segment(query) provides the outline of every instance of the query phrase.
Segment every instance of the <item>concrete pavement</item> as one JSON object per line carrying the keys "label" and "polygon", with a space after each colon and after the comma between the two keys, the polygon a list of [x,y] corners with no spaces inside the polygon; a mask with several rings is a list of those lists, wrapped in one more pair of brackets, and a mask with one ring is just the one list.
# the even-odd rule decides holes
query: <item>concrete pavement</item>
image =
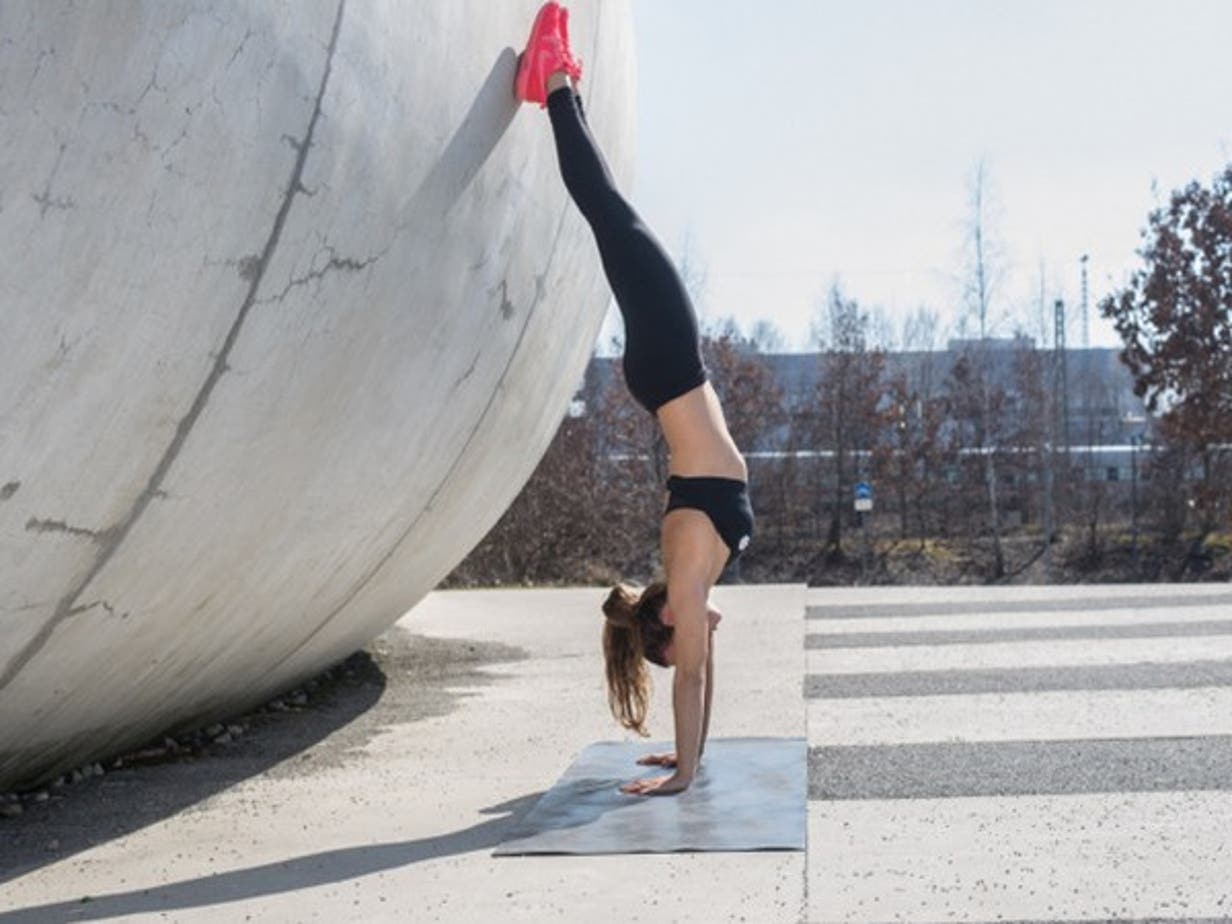
{"label": "concrete pavement", "polygon": [[[804,909],[804,854],[792,853],[495,858],[490,855],[513,819],[528,809],[588,743],[624,736],[607,713],[599,647],[602,589],[436,592],[380,640],[385,687],[369,706],[307,746],[246,777],[235,774],[215,788],[197,786],[203,799],[67,856],[24,839],[19,875],[0,884],[0,909],[20,909],[0,921],[142,920],[365,921],[799,921]],[[712,599],[725,614],[716,642],[715,736],[804,735],[805,711],[802,696],[804,587],[718,588]],[[424,693],[439,714],[423,716],[403,685],[432,673],[431,657],[410,663],[417,646],[398,636],[410,632],[432,640],[467,639],[498,648]],[[82,815],[77,792],[15,821],[50,841],[49,815]],[[658,673],[651,733],[671,736],[669,673]],[[183,781],[195,768],[173,764],[158,769]],[[114,785],[126,771],[116,771],[93,786]]]}
{"label": "concrete pavement", "polygon": [[810,744],[809,921],[879,921],[1232,920],[1232,730],[1228,715],[1230,635],[1206,635],[1232,608],[1227,586],[1189,586],[810,590],[808,679]]}
{"label": "concrete pavement", "polygon": [[[717,639],[715,736],[808,735],[810,785],[808,852],[495,858],[491,850],[588,743],[622,736],[607,716],[598,643],[602,589],[436,592],[350,665],[338,687],[295,713],[263,718],[236,743],[191,760],[122,770],[61,790],[15,819],[0,819],[0,922],[93,920],[254,921],[732,921],[767,922],[1232,920],[1232,664],[1226,650],[1232,595],[1226,586],[805,589],[799,586],[718,588],[713,599],[726,615]],[[670,736],[669,674],[659,672],[651,731]]]}

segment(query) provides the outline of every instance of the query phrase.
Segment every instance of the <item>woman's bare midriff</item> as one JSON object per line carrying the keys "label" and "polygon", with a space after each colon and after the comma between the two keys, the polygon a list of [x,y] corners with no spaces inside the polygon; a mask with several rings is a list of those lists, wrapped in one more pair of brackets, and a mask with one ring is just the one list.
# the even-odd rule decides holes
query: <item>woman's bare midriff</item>
{"label": "woman's bare midriff", "polygon": [[658,407],[657,417],[668,446],[670,474],[682,476],[716,476],[748,481],[747,466],[727,428],[721,405],[710,383],[706,383]]}

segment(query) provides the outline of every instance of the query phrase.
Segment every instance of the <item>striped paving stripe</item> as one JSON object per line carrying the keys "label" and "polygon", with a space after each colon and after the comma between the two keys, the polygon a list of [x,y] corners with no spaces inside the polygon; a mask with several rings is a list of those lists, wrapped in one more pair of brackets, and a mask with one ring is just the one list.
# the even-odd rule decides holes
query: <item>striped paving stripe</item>
{"label": "striped paving stripe", "polygon": [[1038,667],[1018,669],[851,673],[832,675],[811,674],[805,678],[805,694],[808,699],[890,696],[929,696],[951,694],[1077,690],[1188,688],[1215,686],[1232,686],[1232,660],[1219,659],[1170,663],[1143,663],[1063,667]]}
{"label": "striped paving stripe", "polygon": [[1124,665],[1142,662],[1171,663],[1232,658],[1232,635],[1194,638],[1176,637],[1165,639],[1107,639],[1096,644],[1086,640],[1072,640],[994,643],[983,645],[936,645],[813,650],[807,652],[806,669],[809,674],[856,674],[898,672],[951,671],[967,669],[1018,669],[1032,667],[1058,667]]}
{"label": "striped paving stripe", "polygon": [[1140,689],[1069,692],[1055,692],[834,699],[812,700],[808,706],[809,742],[816,746],[864,746],[948,742],[1162,738],[1211,734],[1232,735],[1232,687],[1203,687],[1194,689]]}
{"label": "striped paving stripe", "polygon": [[928,799],[958,797],[1200,790],[1232,790],[1232,736],[1064,741],[949,742],[882,746],[811,747],[809,754],[809,799]]}
{"label": "striped paving stripe", "polygon": [[1148,607],[1114,594],[1107,599],[987,599],[864,601],[814,608],[806,648],[809,743],[809,921],[887,921],[1232,920],[1232,663],[1232,596],[1206,593],[1187,599],[1151,593]]}
{"label": "striped paving stripe", "polygon": [[805,637],[805,647],[811,649],[962,644],[982,644],[1001,641],[1022,641],[1057,639],[1154,638],[1176,636],[1202,637],[1232,634],[1232,620],[1196,620],[1180,622],[1145,622],[1116,624],[1058,625],[972,630],[958,630],[810,633]]}
{"label": "striped paving stripe", "polygon": [[1232,619],[1232,610],[1225,606],[1196,606],[1145,610],[1130,608],[1090,611],[1044,611],[1006,615],[991,611],[939,616],[891,617],[819,620],[808,624],[808,629],[825,634],[848,633],[950,631],[979,631],[1011,628],[1030,628],[1082,626],[1112,626],[1167,623],[1172,624]]}
{"label": "striped paving stripe", "polygon": [[910,617],[975,613],[1025,613],[1067,611],[1095,611],[1132,608],[1140,611],[1155,609],[1196,606],[1232,606],[1232,593],[1224,592],[1207,593],[1100,598],[1082,596],[1042,599],[965,599],[959,594],[953,598],[902,602],[844,603],[808,606],[805,614],[807,619]]}

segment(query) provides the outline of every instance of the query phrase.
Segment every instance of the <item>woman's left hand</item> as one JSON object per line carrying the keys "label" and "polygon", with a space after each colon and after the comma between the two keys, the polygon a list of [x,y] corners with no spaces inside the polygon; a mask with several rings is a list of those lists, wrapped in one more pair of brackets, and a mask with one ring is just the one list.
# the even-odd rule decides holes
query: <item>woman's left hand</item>
{"label": "woman's left hand", "polygon": [[676,753],[649,754],[638,759],[636,763],[640,765],[659,766],[666,768],[675,768],[677,765]]}
{"label": "woman's left hand", "polygon": [[682,792],[689,787],[691,780],[682,777],[677,774],[671,776],[636,780],[621,787],[621,792],[632,795],[670,795]]}

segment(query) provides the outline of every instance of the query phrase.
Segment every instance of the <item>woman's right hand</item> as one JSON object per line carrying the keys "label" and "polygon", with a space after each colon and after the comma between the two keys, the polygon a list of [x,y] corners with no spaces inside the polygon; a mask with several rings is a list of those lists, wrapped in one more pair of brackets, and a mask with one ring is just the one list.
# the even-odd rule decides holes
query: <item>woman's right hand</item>
{"label": "woman's right hand", "polygon": [[674,753],[650,754],[640,758],[635,762],[640,765],[653,766],[659,766],[667,768],[675,768],[677,764],[676,754]]}

